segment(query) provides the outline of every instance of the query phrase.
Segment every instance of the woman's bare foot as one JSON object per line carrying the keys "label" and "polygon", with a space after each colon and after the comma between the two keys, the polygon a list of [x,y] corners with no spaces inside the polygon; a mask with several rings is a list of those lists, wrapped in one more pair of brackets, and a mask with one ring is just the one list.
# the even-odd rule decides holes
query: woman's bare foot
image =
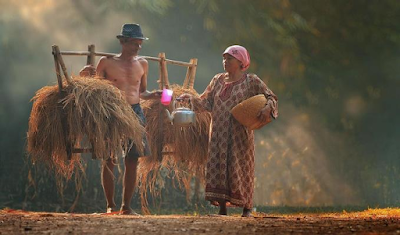
{"label": "woman's bare foot", "polygon": [[223,202],[219,202],[219,209],[220,207],[219,211],[219,215],[227,215],[227,210],[226,203],[225,201]]}
{"label": "woman's bare foot", "polygon": [[253,215],[251,213],[252,210],[251,209],[243,208],[242,218],[243,217],[253,217]]}

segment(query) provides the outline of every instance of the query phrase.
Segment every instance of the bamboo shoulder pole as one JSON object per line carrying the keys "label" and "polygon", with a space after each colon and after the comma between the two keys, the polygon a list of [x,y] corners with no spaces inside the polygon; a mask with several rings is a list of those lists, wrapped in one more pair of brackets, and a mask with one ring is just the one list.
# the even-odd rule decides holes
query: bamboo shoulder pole
{"label": "bamboo shoulder pole", "polygon": [[[164,127],[165,129],[163,122],[165,114],[163,109],[165,109],[164,105],[161,102],[159,105],[160,114],[159,112],[158,122],[159,128],[158,132],[159,140],[157,144],[157,158],[161,163],[163,156],[162,152],[164,143],[164,137],[163,135],[164,131]],[[160,89],[167,88],[169,87],[167,70],[166,65],[165,53],[162,52],[158,54],[159,60],[159,66],[160,74],[159,81]]]}
{"label": "bamboo shoulder pole", "polygon": [[[191,59],[189,63],[185,62],[166,59],[165,53],[161,52],[158,57],[140,56],[146,60],[159,62],[159,67],[160,77],[158,81],[160,89],[167,88],[169,87],[167,64],[171,64],[176,65],[187,67],[187,71],[183,87],[187,89],[189,88],[193,88],[195,78],[197,63],[197,59]],[[58,62],[61,67],[65,77],[70,84],[71,80],[68,74],[63,61],[62,55],[68,55],[87,56],[87,64],[94,65],[95,61],[95,56],[102,56],[111,57],[118,54],[113,53],[95,52],[95,45],[88,45],[88,51],[60,51],[58,46],[54,45],[53,53],[56,57]]]}
{"label": "bamboo shoulder pole", "polygon": [[[186,75],[183,83],[183,87],[184,89],[188,89],[189,88],[188,83],[189,85],[190,75],[193,68],[192,66],[189,66],[187,69]],[[190,64],[193,64],[193,59],[190,59]]]}
{"label": "bamboo shoulder pole", "polygon": [[165,58],[165,54],[163,53],[159,53],[158,57],[159,57],[160,61],[159,59],[159,80],[157,81],[159,84],[159,88],[162,89],[164,88],[165,82],[164,84],[163,71],[163,65],[162,61],[164,56]]}
{"label": "bamboo shoulder pole", "polygon": [[69,55],[82,56],[88,56],[90,53],[87,51],[60,51],[60,54],[64,55],[68,55],[69,57]]}
{"label": "bamboo shoulder pole", "polygon": [[59,91],[61,93],[63,88],[62,81],[61,72],[60,70],[60,66],[57,55],[54,44],[52,47],[52,52],[54,59],[56,73],[58,85]]}
{"label": "bamboo shoulder pole", "polygon": [[198,59],[196,58],[192,59],[193,61],[193,68],[192,66],[190,77],[188,86],[190,87],[188,88],[192,88],[194,87],[194,83],[196,74],[197,64]]}
{"label": "bamboo shoulder pole", "polygon": [[170,64],[182,66],[187,67],[189,67],[194,66],[190,63],[184,62],[172,60],[166,59],[166,62]]}
{"label": "bamboo shoulder pole", "polygon": [[[69,55],[82,56],[87,56],[91,53],[87,51],[61,51],[60,54],[63,55]],[[166,63],[176,65],[187,67],[192,67],[193,65],[193,64],[185,62],[167,59],[165,59]],[[94,55],[97,56],[102,56],[111,57],[117,55],[116,53],[96,52],[94,52]],[[140,56],[143,58],[147,60],[153,61],[160,62],[160,58],[148,56]]]}
{"label": "bamboo shoulder pole", "polygon": [[169,85],[168,75],[167,66],[165,53],[163,53],[163,59],[161,60],[162,66],[162,76],[164,81],[164,85],[168,90],[170,83]]}
{"label": "bamboo shoulder pole", "polygon": [[95,45],[91,44],[92,45],[88,45],[88,51],[89,53],[87,57],[87,65],[91,65],[94,66],[95,60]]}
{"label": "bamboo shoulder pole", "polygon": [[54,45],[55,53],[59,62],[59,64],[60,64],[65,77],[68,83],[71,83],[72,82],[70,77],[69,76],[64,62],[58,46],[56,45]]}

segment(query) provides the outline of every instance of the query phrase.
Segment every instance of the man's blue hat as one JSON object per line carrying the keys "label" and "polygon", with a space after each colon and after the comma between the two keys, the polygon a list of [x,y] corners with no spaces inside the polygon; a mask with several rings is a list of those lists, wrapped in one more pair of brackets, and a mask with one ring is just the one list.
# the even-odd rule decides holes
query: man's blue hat
{"label": "man's blue hat", "polygon": [[122,27],[121,34],[116,36],[118,39],[123,38],[132,38],[137,39],[148,40],[148,38],[143,36],[143,34],[141,28],[139,24],[124,24]]}

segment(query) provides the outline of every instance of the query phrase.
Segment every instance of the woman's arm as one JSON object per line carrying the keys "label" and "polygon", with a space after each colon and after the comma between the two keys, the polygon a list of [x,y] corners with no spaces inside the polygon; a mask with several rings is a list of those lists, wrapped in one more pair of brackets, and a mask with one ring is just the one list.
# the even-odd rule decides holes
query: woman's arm
{"label": "woman's arm", "polygon": [[181,95],[179,98],[190,98],[193,103],[193,104],[195,111],[200,111],[198,112],[206,111],[211,112],[214,104],[214,102],[215,86],[221,74],[216,74],[213,78],[203,93],[199,96],[195,96],[186,93]]}
{"label": "woman's arm", "polygon": [[259,126],[254,129],[257,129],[269,123],[274,119],[278,118],[278,99],[276,95],[267,86],[262,80],[255,75],[249,75],[251,76],[250,80],[251,86],[250,85],[251,92],[254,92],[254,95],[260,94],[264,94],[267,100],[265,107],[261,109],[258,115],[259,121]]}

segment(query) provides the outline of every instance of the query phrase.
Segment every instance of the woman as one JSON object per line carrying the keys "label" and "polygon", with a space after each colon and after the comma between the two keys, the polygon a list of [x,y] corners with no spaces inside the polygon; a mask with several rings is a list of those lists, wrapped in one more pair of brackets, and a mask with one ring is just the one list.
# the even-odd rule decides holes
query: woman
{"label": "woman", "polygon": [[210,136],[207,165],[205,197],[214,205],[219,205],[219,215],[227,215],[227,206],[243,207],[243,217],[250,217],[253,205],[254,177],[254,135],[253,131],[240,124],[231,114],[230,111],[235,105],[257,94],[264,94],[268,102],[258,115],[260,127],[271,121],[271,117],[276,118],[278,114],[277,96],[255,75],[244,72],[248,69],[250,62],[250,57],[247,51],[244,47],[238,45],[234,45],[227,48],[223,54],[223,66],[226,73],[216,74],[202,95],[198,98],[192,97],[188,94],[184,94],[179,98],[191,98],[197,108],[197,111],[207,111],[212,113],[212,124]]}

